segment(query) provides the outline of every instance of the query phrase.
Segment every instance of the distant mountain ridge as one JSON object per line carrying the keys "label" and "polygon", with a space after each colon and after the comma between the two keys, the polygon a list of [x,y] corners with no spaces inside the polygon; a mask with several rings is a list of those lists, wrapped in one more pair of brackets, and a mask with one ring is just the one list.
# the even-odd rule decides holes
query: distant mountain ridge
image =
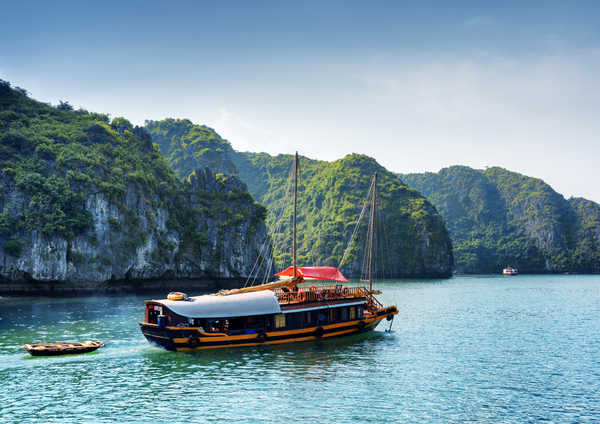
{"label": "distant mountain ridge", "polygon": [[[400,188],[406,183],[428,198],[446,222],[454,250],[454,269],[459,272],[474,273],[497,273],[507,265],[518,267],[521,272],[539,273],[548,272],[571,272],[600,273],[600,205],[588,200],[579,198],[566,199],[541,180],[496,167],[478,170],[463,166],[452,166],[437,173],[401,174],[396,182]],[[264,153],[237,152],[213,130],[207,127],[195,125],[188,120],[151,121],[147,128],[179,176],[185,177],[195,165],[179,158],[191,157],[224,174],[239,174],[253,197],[271,209],[278,204],[291,164],[291,155],[272,156]],[[323,264],[336,264],[334,259],[340,256],[341,243],[321,244],[311,232],[315,224],[327,222],[329,218],[322,210],[315,210],[316,205],[321,209],[323,196],[336,195],[344,205],[347,193],[353,193],[355,205],[359,189],[366,193],[365,182],[357,184],[356,179],[343,188],[334,183],[329,188],[319,187],[324,180],[332,182],[330,172],[363,173],[367,176],[376,169],[366,156],[350,155],[337,161],[327,162],[303,158],[301,168],[308,174],[301,176],[301,180],[310,180],[306,188],[321,193],[316,204],[302,204],[301,208],[315,217],[299,237],[306,237],[312,253],[319,252],[316,258],[302,257],[306,261],[317,259]],[[397,258],[408,258],[409,268],[394,271],[404,276],[417,275],[415,261],[420,260],[418,255],[412,256],[407,249]],[[339,237],[345,232],[325,225],[318,230]],[[424,216],[435,217],[437,213],[428,202],[423,202]],[[333,200],[326,207],[333,213],[344,215]],[[288,253],[275,251],[275,255],[281,263],[289,260]],[[355,273],[356,262],[346,272]],[[399,238],[410,239],[409,231]],[[421,265],[420,270],[427,270],[427,265]],[[411,217],[420,215],[411,210]],[[192,136],[204,132],[202,137]]]}
{"label": "distant mountain ridge", "polygon": [[[387,249],[382,240],[378,277],[440,277],[452,275],[452,247],[443,221],[435,209],[421,194],[405,185],[401,179],[381,166],[373,159],[366,156],[353,154],[332,162],[301,158],[299,182],[298,255],[300,264],[338,266],[358,217],[373,174],[379,172],[380,199],[385,213]],[[281,206],[293,159],[292,155],[273,156],[263,153],[235,152],[229,144],[214,147],[214,143],[192,136],[202,129],[212,131],[209,139],[225,141],[213,131],[204,126],[188,127],[188,121],[167,119],[162,121],[147,121],[146,127],[179,176],[186,178],[193,170],[192,162],[178,159],[184,157],[205,158],[224,174],[232,170],[219,165],[234,163],[235,172],[247,185],[251,195],[273,212]],[[288,218],[273,243],[275,259],[279,268],[290,265],[291,226]],[[355,278],[360,276],[364,248],[357,245],[351,248],[348,261],[341,267],[344,273]],[[273,213],[267,216],[267,225],[272,229],[275,223]]]}
{"label": "distant mountain ridge", "polygon": [[434,173],[399,174],[409,185],[423,193],[436,207],[445,219],[453,241],[456,271],[470,273],[497,272],[507,265],[517,266],[521,272],[571,272],[600,273],[600,205],[582,198],[566,199],[541,180],[496,167],[480,170],[462,166],[453,166]]}

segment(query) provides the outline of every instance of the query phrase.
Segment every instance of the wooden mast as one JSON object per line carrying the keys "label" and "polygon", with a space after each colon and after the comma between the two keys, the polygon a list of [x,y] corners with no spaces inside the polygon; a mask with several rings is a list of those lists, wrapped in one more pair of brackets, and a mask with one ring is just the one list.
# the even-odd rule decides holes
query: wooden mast
{"label": "wooden mast", "polygon": [[294,165],[294,203],[293,226],[293,244],[292,244],[293,276],[294,280],[297,276],[296,248],[296,225],[297,203],[297,190],[298,168],[298,154],[297,150],[295,154]]}
{"label": "wooden mast", "polygon": [[372,279],[373,257],[374,231],[376,204],[377,182],[377,171],[374,175],[373,186],[373,190],[371,210],[370,223],[369,246],[369,292],[372,292]]}

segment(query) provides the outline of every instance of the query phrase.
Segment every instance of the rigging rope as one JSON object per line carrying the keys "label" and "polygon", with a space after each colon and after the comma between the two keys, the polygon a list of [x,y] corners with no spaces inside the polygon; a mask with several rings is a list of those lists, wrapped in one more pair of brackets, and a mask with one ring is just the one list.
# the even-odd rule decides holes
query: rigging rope
{"label": "rigging rope", "polygon": [[[293,169],[289,173],[285,190],[282,198],[281,209],[275,213],[274,230],[272,231],[268,231],[260,249],[251,271],[244,285],[246,288],[251,279],[253,286],[257,279],[265,261],[265,257],[270,257],[265,267],[265,272],[262,280],[265,282],[268,280],[273,264],[273,256],[276,246],[268,246],[270,240],[275,240],[283,224],[283,219],[282,219],[288,203],[288,197],[291,197],[291,185]],[[254,274],[256,270],[256,276]],[[270,250],[270,255],[268,254]]]}
{"label": "rigging rope", "polygon": [[[386,225],[387,221],[384,208],[382,206],[379,213],[380,219],[380,223],[377,227],[382,229],[382,244],[381,248],[386,250],[380,254],[383,260],[382,269],[384,270],[383,274],[383,278],[390,278],[392,274],[392,269],[393,263],[390,259],[391,246],[390,241],[390,236],[388,233]],[[398,260],[398,258],[395,259]]]}
{"label": "rigging rope", "polygon": [[365,213],[372,190],[374,181],[372,181],[367,196],[364,201],[362,209],[357,222],[355,226],[352,234],[349,240],[348,244],[340,261],[338,267],[340,269],[346,258],[349,253],[352,246],[352,243],[360,225],[362,219]]}
{"label": "rigging rope", "polygon": [[[372,229],[371,225],[371,221],[369,218],[369,222],[367,230],[367,236],[365,240],[365,243],[363,247],[363,257],[361,267],[361,272],[360,281],[368,281],[368,267],[369,249],[372,231],[370,230]],[[368,193],[366,202],[368,203],[369,198],[371,197],[374,190],[374,179],[371,185],[371,187]],[[374,211],[370,210],[371,215]]]}

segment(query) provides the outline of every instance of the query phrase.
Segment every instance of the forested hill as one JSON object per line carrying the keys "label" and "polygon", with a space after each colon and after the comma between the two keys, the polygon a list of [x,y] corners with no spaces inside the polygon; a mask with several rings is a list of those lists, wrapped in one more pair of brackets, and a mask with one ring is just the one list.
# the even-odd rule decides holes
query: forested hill
{"label": "forested hill", "polygon": [[133,125],[124,118],[109,119],[107,115],[74,109],[66,102],[55,107],[30,99],[25,90],[12,88],[9,83],[0,81],[0,283],[23,282],[22,290],[26,292],[28,282],[62,282],[60,289],[73,287],[72,283],[84,283],[165,278],[235,277],[249,274],[260,246],[265,237],[264,207],[255,203],[242,184],[234,179],[224,180],[210,170],[202,169],[185,182],[177,178],[145,129]]}
{"label": "forested hill", "polygon": [[193,170],[209,167],[214,173],[231,174],[236,174],[236,168],[231,159],[232,148],[229,142],[223,139],[211,128],[200,125],[195,125],[187,119],[166,119],[161,121],[154,121],[150,120],[145,122],[146,129],[151,133],[152,137],[179,177],[186,178]]}
{"label": "forested hill", "polygon": [[445,219],[453,241],[456,269],[461,272],[479,273],[484,272],[498,273],[505,265],[516,266],[521,272],[600,272],[600,205],[584,199],[566,199],[541,180],[496,167],[480,170],[462,166],[453,166],[436,173],[404,174],[400,177],[411,186],[423,193],[437,208]]}
{"label": "forested hill", "polygon": [[[298,260],[300,265],[323,265],[338,266],[358,218],[374,172],[379,172],[379,191],[382,210],[378,250],[377,277],[448,276],[452,269],[452,247],[443,221],[432,205],[416,191],[406,186],[400,178],[383,168],[371,158],[361,155],[349,155],[342,159],[330,162],[300,158],[298,221]],[[228,147],[218,146],[220,159],[211,158],[218,163],[233,162],[240,177],[247,185],[251,194],[270,210],[266,223],[273,230],[276,222],[275,211],[279,210],[283,201],[293,159],[291,155],[272,156],[262,153],[242,153],[234,151]],[[197,137],[191,137],[192,131],[179,132],[182,121],[167,120],[158,122],[148,122],[146,127],[169,159],[176,172],[183,177],[194,169],[185,161],[177,161],[178,157],[205,157],[211,148],[211,142],[203,142]],[[281,228],[273,242],[278,267],[282,268],[291,264],[291,224],[290,220],[291,208],[287,207]],[[357,278],[361,271],[366,228],[362,228],[362,240],[352,247],[349,258],[342,267],[343,272]],[[168,138],[161,134],[172,134]]]}

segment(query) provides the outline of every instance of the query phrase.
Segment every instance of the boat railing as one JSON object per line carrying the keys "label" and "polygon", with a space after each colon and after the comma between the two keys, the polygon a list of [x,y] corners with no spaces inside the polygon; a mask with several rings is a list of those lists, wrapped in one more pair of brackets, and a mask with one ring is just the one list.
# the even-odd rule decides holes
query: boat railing
{"label": "boat railing", "polygon": [[[298,287],[298,291],[285,291],[281,289],[276,289],[275,292],[278,298],[280,304],[290,304],[307,303],[330,300],[360,298],[374,298],[365,287],[344,287],[338,285],[336,286],[322,286]],[[376,299],[375,302],[379,303]]]}
{"label": "boat railing", "polygon": [[369,294],[367,298],[367,307],[369,311],[375,311],[379,309],[383,308],[383,304],[376,299],[372,294]]}

